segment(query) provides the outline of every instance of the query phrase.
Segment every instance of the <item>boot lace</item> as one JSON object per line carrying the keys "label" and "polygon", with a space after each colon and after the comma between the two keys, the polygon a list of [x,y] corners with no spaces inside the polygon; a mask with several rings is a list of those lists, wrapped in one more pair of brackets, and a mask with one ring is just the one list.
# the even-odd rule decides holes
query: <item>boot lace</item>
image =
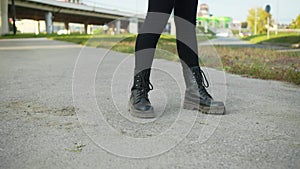
{"label": "boot lace", "polygon": [[137,89],[137,92],[136,99],[138,102],[143,98],[147,100],[148,101],[149,101],[148,96],[148,92],[151,90],[153,90],[153,85],[149,82],[151,81],[147,80],[141,76],[139,75],[138,75],[136,80],[135,89]]}
{"label": "boot lace", "polygon": [[[213,97],[207,92],[206,88],[210,87],[209,86],[209,83],[205,74],[203,71],[203,70],[200,69],[200,73],[193,73],[194,76],[199,89],[199,93],[200,93],[204,96],[211,98]],[[201,83],[198,82],[200,81]]]}

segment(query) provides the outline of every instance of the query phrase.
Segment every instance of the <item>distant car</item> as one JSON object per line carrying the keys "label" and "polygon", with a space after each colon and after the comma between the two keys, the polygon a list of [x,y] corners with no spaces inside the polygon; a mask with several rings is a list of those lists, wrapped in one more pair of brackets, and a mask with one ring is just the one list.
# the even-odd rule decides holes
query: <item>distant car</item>
{"label": "distant car", "polygon": [[240,38],[241,37],[245,37],[253,35],[249,32],[243,32],[239,33]]}
{"label": "distant car", "polygon": [[64,35],[68,34],[68,30],[64,29],[62,30],[60,30],[56,33],[59,35]]}

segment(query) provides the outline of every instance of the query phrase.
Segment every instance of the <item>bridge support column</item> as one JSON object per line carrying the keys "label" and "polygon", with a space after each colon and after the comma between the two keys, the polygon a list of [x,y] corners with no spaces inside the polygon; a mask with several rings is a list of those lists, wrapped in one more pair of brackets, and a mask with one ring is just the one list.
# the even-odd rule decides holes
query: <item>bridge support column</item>
{"label": "bridge support column", "polygon": [[87,34],[93,34],[93,25],[88,25]]}
{"label": "bridge support column", "polygon": [[70,34],[69,26],[69,22],[64,22],[64,26],[67,31],[68,34]]}
{"label": "bridge support column", "polygon": [[0,0],[0,16],[1,14],[0,19],[0,36],[6,34],[10,33],[9,32],[8,19],[8,0]]}
{"label": "bridge support column", "polygon": [[138,33],[138,18],[130,18],[129,20],[129,24],[128,29],[129,33],[136,34]]}
{"label": "bridge support column", "polygon": [[87,34],[88,34],[89,30],[88,32],[88,23],[84,23],[84,33]]}
{"label": "bridge support column", "polygon": [[52,12],[47,12],[45,15],[46,29],[47,34],[52,34],[53,32],[53,27],[52,16]]}
{"label": "bridge support column", "polygon": [[116,34],[119,35],[121,31],[120,32],[121,28],[121,22],[122,21],[118,20],[116,22]]}

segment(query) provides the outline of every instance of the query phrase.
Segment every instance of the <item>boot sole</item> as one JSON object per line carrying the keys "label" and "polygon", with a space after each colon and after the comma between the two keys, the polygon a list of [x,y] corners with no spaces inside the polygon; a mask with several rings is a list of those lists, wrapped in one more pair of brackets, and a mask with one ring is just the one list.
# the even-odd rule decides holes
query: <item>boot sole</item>
{"label": "boot sole", "polygon": [[184,102],[183,107],[183,109],[192,110],[196,110],[202,112],[200,113],[209,114],[220,115],[224,115],[226,111],[225,106],[221,106],[215,107],[217,106],[210,107],[200,106],[202,105],[192,103]]}
{"label": "boot sole", "polygon": [[155,114],[153,108],[149,109],[151,110],[145,111],[141,111],[136,109],[130,105],[130,104],[129,102],[128,109],[128,110],[132,116],[140,118],[155,118]]}

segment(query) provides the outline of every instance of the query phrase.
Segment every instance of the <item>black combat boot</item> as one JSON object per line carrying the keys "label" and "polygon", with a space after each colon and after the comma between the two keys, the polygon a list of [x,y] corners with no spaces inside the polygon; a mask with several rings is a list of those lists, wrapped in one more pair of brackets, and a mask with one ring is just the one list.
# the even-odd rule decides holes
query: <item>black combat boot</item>
{"label": "black combat boot", "polygon": [[134,76],[134,83],[132,88],[131,89],[131,94],[129,104],[129,110],[132,115],[136,117],[143,118],[154,118],[155,116],[154,112],[153,107],[152,107],[148,97],[148,92],[153,89],[153,87],[149,80],[150,76],[150,69],[146,69],[138,73]]}
{"label": "black combat boot", "polygon": [[185,109],[194,110],[198,110],[202,112],[202,113],[211,114],[221,114],[219,115],[225,114],[225,107],[223,102],[219,101],[214,101],[211,95],[207,92],[206,88],[210,86],[209,85],[204,73],[200,68],[199,66],[194,67],[190,68],[183,64],[183,73],[186,85],[186,89],[184,102],[183,107]]}

